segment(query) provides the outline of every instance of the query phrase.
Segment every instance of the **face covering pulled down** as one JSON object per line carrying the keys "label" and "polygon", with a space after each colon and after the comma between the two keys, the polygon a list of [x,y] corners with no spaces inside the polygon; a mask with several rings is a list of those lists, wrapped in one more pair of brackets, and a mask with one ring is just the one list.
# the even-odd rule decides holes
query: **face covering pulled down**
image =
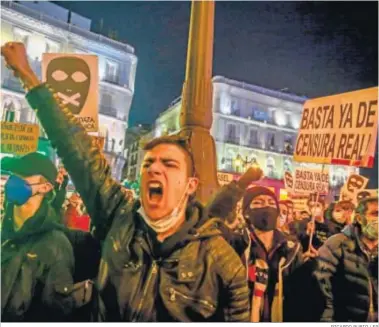
{"label": "face covering pulled down", "polygon": [[151,219],[146,213],[142,205],[137,211],[149,227],[154,230],[157,234],[161,234],[166,232],[176,226],[180,218],[181,218],[179,214],[181,213],[185,200],[189,186],[189,181],[183,193],[183,194],[176,207],[172,211],[171,213],[165,216],[158,219]]}
{"label": "face covering pulled down", "polygon": [[248,209],[245,213],[245,218],[248,224],[253,226],[253,227],[263,231],[270,231],[276,229],[277,221],[279,214],[278,209],[271,207],[264,207],[262,208],[252,208]]}

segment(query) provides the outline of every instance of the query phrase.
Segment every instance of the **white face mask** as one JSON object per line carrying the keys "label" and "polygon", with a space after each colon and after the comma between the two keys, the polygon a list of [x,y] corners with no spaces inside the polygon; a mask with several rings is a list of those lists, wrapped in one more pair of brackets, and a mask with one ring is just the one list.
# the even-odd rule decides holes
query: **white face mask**
{"label": "white face mask", "polygon": [[148,217],[142,205],[137,211],[141,216],[144,220],[147,225],[154,230],[157,234],[161,234],[166,232],[175,226],[178,222],[180,218],[180,214],[183,208],[183,205],[186,197],[190,182],[188,182],[183,194],[176,207],[172,211],[171,213],[161,218],[152,220],[150,217]]}

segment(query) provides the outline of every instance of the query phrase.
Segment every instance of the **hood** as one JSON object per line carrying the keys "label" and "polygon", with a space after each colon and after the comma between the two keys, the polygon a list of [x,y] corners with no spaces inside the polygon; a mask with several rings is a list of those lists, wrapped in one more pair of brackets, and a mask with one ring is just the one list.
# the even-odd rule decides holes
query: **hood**
{"label": "hood", "polygon": [[48,200],[45,199],[42,203],[40,207],[36,212],[34,216],[28,219],[23,225],[20,230],[16,231],[14,230],[13,215],[13,205],[8,205],[6,209],[6,213],[1,227],[1,239],[2,245],[6,240],[11,240],[18,243],[22,243],[27,242],[41,234],[51,230],[58,229],[64,229],[64,226],[58,223],[59,220],[55,210],[51,206]]}
{"label": "hood", "polygon": [[148,235],[148,242],[150,242],[150,247],[154,257],[159,258],[166,257],[176,250],[185,246],[188,242],[200,239],[207,238],[217,235],[221,235],[221,231],[217,227],[221,220],[219,219],[209,219],[205,214],[203,206],[198,202],[192,202],[187,206],[186,213],[186,220],[178,231],[161,242],[157,241],[157,235],[144,221],[139,215],[137,211],[141,205],[139,201],[136,201],[133,206],[133,211],[139,218],[137,222],[138,228],[141,232],[141,234]]}

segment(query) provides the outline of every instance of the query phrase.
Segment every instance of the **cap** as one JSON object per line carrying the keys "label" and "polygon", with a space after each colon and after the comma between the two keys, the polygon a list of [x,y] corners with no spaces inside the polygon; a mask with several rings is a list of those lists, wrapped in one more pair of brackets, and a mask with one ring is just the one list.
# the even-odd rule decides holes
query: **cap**
{"label": "cap", "polygon": [[13,157],[6,157],[1,160],[1,169],[19,175],[23,177],[27,177],[35,175],[40,175],[46,178],[50,183],[54,185],[58,174],[58,170],[53,163],[49,158],[37,152],[33,152],[26,155],[22,157],[17,158]]}

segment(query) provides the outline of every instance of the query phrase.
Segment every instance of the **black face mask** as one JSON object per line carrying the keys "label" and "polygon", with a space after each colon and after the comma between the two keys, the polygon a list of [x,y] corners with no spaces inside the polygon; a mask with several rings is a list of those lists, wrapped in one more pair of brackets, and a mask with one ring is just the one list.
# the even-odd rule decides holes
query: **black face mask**
{"label": "black face mask", "polygon": [[245,218],[248,224],[253,226],[258,229],[264,231],[270,231],[276,229],[278,216],[279,214],[277,209],[272,207],[265,207],[261,208],[250,208],[245,211]]}

